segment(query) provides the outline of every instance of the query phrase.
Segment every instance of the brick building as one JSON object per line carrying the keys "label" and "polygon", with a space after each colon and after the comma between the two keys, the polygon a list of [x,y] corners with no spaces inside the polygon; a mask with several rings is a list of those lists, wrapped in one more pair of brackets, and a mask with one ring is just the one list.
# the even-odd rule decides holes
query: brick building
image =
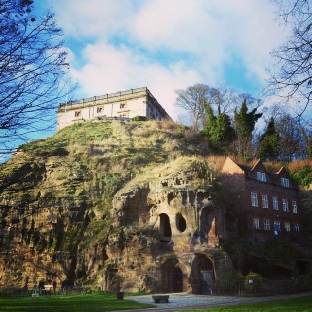
{"label": "brick building", "polygon": [[139,116],[157,120],[172,119],[158,102],[147,87],[140,88],[117,92],[73,101],[59,105],[57,125],[57,131],[71,124],[81,122],[92,120],[93,121],[98,121],[112,118],[127,119]]}
{"label": "brick building", "polygon": [[225,162],[222,169],[221,179],[224,185],[229,192],[229,203],[236,213],[237,217],[232,226],[228,226],[228,230],[236,232],[247,238],[262,238],[277,235],[283,235],[287,233],[292,233],[297,234],[301,233],[300,211],[298,206],[299,196],[299,187],[291,178],[287,171],[283,167],[277,172],[273,174],[268,172],[262,162],[259,159],[254,166],[250,167],[243,165],[237,163],[228,157]]}

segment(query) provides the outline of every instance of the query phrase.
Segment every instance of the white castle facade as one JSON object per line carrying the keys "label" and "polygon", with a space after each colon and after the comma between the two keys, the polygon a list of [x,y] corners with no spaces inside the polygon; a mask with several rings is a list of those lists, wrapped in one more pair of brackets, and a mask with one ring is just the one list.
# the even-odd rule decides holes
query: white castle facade
{"label": "white castle facade", "polygon": [[57,126],[57,130],[59,130],[74,123],[89,121],[96,121],[115,119],[127,120],[136,117],[146,117],[147,119],[162,120],[168,119],[171,120],[171,118],[151,93],[147,87],[140,88],[117,92],[73,101],[59,105]]}

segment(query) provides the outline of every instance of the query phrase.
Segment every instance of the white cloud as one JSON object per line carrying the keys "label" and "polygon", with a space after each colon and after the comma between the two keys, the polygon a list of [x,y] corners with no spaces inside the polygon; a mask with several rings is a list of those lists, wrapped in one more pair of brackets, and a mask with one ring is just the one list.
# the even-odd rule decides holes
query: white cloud
{"label": "white cloud", "polygon": [[174,113],[173,104],[175,98],[174,89],[184,88],[199,81],[200,77],[196,71],[191,69],[186,68],[182,62],[174,64],[174,66],[167,68],[156,63],[152,64],[148,64],[141,58],[133,54],[133,52],[125,47],[120,50],[108,45],[102,44],[100,45],[90,45],[85,49],[84,56],[86,60],[86,65],[78,70],[72,69],[71,73],[79,82],[82,89],[80,92],[81,96],[86,95],[85,97],[104,94],[134,88],[146,86],[150,89],[153,94],[172,117]]}
{"label": "white cloud", "polygon": [[170,114],[174,112],[173,105],[175,97],[174,90],[184,88],[197,82],[201,82],[214,86],[219,81],[226,81],[227,66],[239,59],[239,63],[245,70],[245,75],[251,81],[259,81],[259,90],[265,75],[265,69],[271,62],[269,52],[285,39],[285,34],[274,21],[273,8],[268,0],[147,0],[72,0],[48,0],[56,13],[56,17],[68,38],[73,38],[78,45],[71,45],[73,64],[71,74],[78,78],[81,86],[80,95],[86,97],[144,86],[149,87],[154,95]]}

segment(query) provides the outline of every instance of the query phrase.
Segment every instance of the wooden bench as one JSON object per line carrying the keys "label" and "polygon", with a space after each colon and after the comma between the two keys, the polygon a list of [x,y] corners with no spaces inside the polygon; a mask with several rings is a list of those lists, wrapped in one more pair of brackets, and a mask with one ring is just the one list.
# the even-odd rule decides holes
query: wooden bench
{"label": "wooden bench", "polygon": [[168,303],[169,301],[169,295],[153,295],[152,297],[155,303]]}

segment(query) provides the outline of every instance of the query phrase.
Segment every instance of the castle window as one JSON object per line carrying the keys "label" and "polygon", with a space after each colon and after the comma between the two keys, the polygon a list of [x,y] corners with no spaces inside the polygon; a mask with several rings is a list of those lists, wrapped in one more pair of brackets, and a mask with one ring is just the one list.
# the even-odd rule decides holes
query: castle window
{"label": "castle window", "polygon": [[97,107],[97,113],[101,113],[102,111],[102,107]]}
{"label": "castle window", "polygon": [[293,213],[297,213],[298,211],[297,206],[297,202],[296,201],[292,201],[292,205]]}
{"label": "castle window", "polygon": [[290,230],[290,223],[289,222],[285,222],[285,229],[288,233]]}
{"label": "castle window", "polygon": [[299,232],[300,228],[299,229],[299,224],[294,224],[294,231]]}
{"label": "castle window", "polygon": [[283,178],[281,178],[281,185],[284,187],[289,187],[289,179]]}
{"label": "castle window", "polygon": [[259,218],[253,218],[253,229],[260,229],[259,222]]}
{"label": "castle window", "polygon": [[264,226],[264,230],[270,231],[270,220],[263,219],[265,220],[263,220]]}
{"label": "castle window", "polygon": [[268,199],[267,195],[262,195],[262,207],[264,208],[268,208]]}
{"label": "castle window", "polygon": [[282,199],[283,205],[283,211],[288,212],[289,211],[288,204],[288,200],[286,199]]}
{"label": "castle window", "polygon": [[81,111],[75,111],[75,117],[79,117],[81,115]]}
{"label": "castle window", "polygon": [[258,202],[257,193],[255,193],[251,192],[251,198],[252,206],[254,207],[258,207]]}
{"label": "castle window", "polygon": [[261,172],[257,172],[257,180],[259,181],[266,182],[266,177],[265,173]]}
{"label": "castle window", "polygon": [[120,103],[120,109],[122,109],[126,108],[126,103]]}
{"label": "castle window", "polygon": [[278,210],[279,209],[278,206],[278,198],[277,197],[273,197],[273,208],[274,210]]}

